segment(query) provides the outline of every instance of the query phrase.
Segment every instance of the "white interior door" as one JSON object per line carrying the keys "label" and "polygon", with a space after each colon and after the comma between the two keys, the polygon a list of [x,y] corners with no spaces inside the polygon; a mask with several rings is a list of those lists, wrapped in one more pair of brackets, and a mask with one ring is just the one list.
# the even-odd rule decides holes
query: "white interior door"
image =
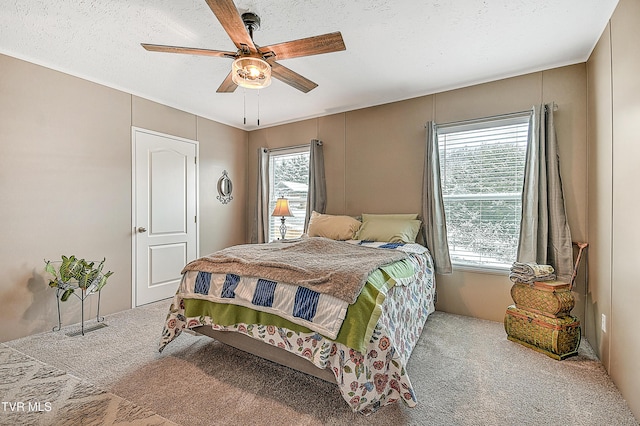
{"label": "white interior door", "polygon": [[187,262],[197,257],[197,175],[196,170],[197,142],[158,133],[134,127],[132,132],[133,154],[133,209],[134,241],[133,258],[133,305],[138,306],[173,296],[180,282],[182,269]]}

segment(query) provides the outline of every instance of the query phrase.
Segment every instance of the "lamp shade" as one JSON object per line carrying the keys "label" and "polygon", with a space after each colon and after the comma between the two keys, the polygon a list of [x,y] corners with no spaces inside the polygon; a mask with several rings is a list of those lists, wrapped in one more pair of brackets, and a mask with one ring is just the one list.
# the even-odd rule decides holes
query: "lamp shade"
{"label": "lamp shade", "polygon": [[232,67],[232,81],[239,86],[251,89],[258,89],[268,87],[271,83],[271,66],[265,61],[259,58],[251,57],[240,57],[233,62]]}
{"label": "lamp shade", "polygon": [[276,205],[272,214],[272,216],[285,217],[293,217],[293,214],[290,212],[288,199],[281,197],[277,199]]}

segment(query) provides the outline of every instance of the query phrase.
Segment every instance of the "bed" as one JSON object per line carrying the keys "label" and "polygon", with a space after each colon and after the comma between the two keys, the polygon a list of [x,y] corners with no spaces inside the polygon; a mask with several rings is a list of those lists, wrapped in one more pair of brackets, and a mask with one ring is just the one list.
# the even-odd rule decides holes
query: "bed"
{"label": "bed", "polygon": [[[372,219],[363,215],[363,221],[350,222],[346,233],[319,232],[319,215],[314,212],[307,237],[270,243],[234,246],[190,262],[184,269],[182,282],[172,301],[164,326],[159,346],[160,352],[185,329],[208,335],[232,346],[337,384],[343,397],[352,410],[367,415],[383,406],[401,401],[412,408],[418,400],[405,368],[429,314],[434,311],[435,285],[432,260],[427,248],[414,242],[417,232],[416,219],[382,217],[386,234],[375,234],[381,230],[367,225]],[[409,234],[398,237],[397,228],[407,232],[407,223],[411,224]],[[334,226],[338,217],[330,217]]]}

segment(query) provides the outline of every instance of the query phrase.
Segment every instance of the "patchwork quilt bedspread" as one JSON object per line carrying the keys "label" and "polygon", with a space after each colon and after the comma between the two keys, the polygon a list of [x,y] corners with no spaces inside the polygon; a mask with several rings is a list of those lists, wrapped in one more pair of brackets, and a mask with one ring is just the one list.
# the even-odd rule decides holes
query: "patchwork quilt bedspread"
{"label": "patchwork quilt bedspread", "polygon": [[[431,257],[425,248],[416,244],[391,244],[364,242],[352,242],[356,244],[399,250],[409,253],[403,265],[395,264],[386,269],[381,268],[369,277],[361,295],[356,303],[345,306],[333,300],[312,302],[320,311],[320,304],[334,305],[328,309],[333,313],[326,316],[328,321],[309,321],[309,300],[295,301],[299,288],[285,283],[261,284],[258,278],[234,277],[230,278],[225,274],[200,275],[198,271],[185,273],[182,284],[174,297],[164,327],[159,347],[161,351],[184,329],[205,325],[217,330],[238,332],[306,358],[319,368],[329,368],[334,374],[341,393],[353,411],[369,414],[382,406],[401,400],[411,407],[417,402],[406,368],[407,361],[421,333],[428,315],[434,311],[435,284]],[[370,306],[358,313],[360,297],[368,298]],[[236,297],[226,297],[232,287]],[[330,330],[332,321],[341,325]],[[306,311],[307,315],[295,316],[299,311]],[[352,334],[351,329],[360,329]]]}

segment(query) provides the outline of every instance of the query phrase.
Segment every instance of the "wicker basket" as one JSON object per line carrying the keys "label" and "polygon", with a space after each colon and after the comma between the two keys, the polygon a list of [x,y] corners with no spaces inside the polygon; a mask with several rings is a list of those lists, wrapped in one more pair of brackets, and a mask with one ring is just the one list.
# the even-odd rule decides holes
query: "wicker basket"
{"label": "wicker basket", "polygon": [[580,323],[576,317],[568,316],[553,318],[526,310],[520,309],[512,305],[507,308],[504,320],[504,324],[509,340],[516,342],[540,352],[557,360],[561,360],[577,354],[581,336]]}
{"label": "wicker basket", "polygon": [[512,298],[518,308],[527,310],[553,318],[562,317],[569,315],[575,304],[575,299],[571,292],[569,283],[554,281],[546,281],[544,282],[534,282],[533,284],[517,283],[512,286],[511,291]]}

